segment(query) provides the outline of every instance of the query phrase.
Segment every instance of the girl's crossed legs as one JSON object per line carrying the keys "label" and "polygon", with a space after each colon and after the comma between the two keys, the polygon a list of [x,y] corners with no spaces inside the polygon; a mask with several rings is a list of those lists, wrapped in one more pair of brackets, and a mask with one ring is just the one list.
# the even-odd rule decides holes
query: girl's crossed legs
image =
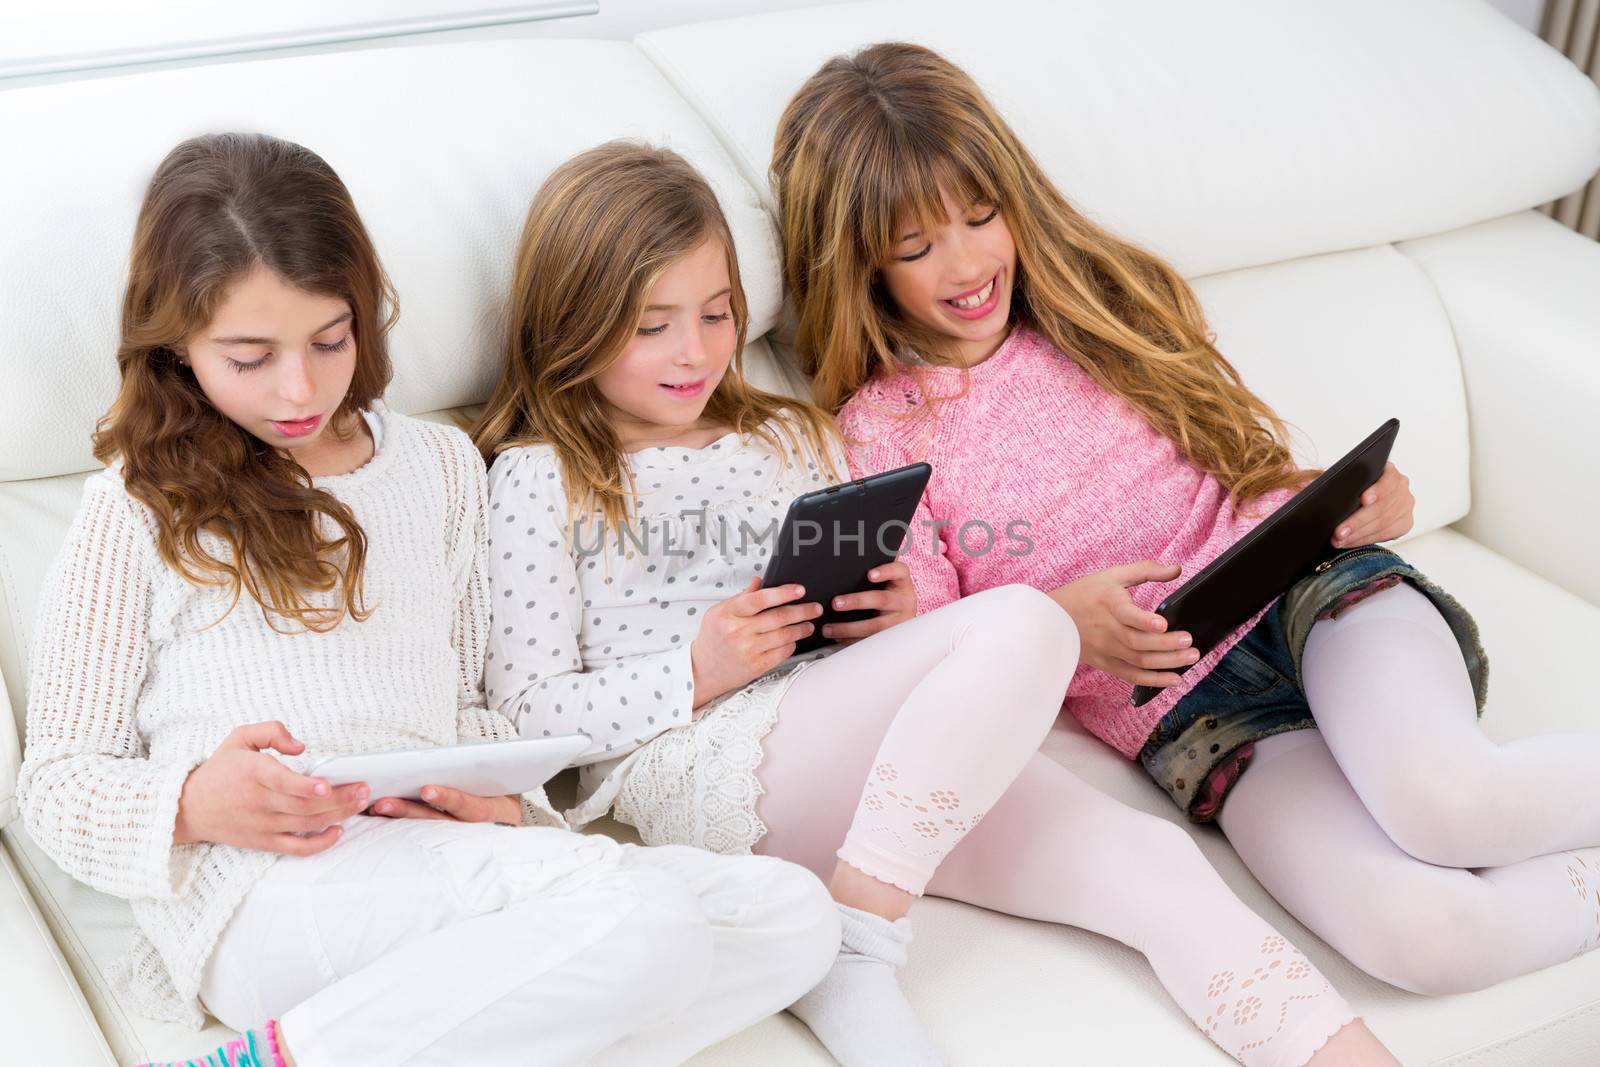
{"label": "girl's crossed legs", "polygon": [[1290,911],[1359,967],[1402,988],[1431,995],[1475,990],[1600,947],[1600,771],[1600,734],[1537,736],[1497,745],[1477,725],[1473,695],[1457,641],[1429,599],[1407,584],[1374,595],[1311,629],[1302,664],[1306,696],[1319,728],[1265,738],[1221,810],[1221,827],[1258,880]]}
{"label": "girl's crossed legs", "polygon": [[1110,799],[1037,750],[1055,719],[1076,660],[1076,636],[1062,610],[1038,591],[1010,585],[982,592],[873,636],[809,667],[792,683],[764,747],[758,812],[768,831],[756,849],[801,863],[839,887],[863,874],[912,894],[928,892],[1015,915],[1078,926],[1118,939],[1146,955],[1170,994],[1209,1038],[1247,1064],[1303,1064],[1353,1017],[1347,1005],[1305,958],[1232,894],[1184,830]]}
{"label": "girl's crossed legs", "polygon": [[239,1030],[275,1016],[299,1067],[458,1064],[474,1060],[578,1064],[594,1061],[671,1065],[782,1008],[815,983],[836,957],[838,928],[835,910],[815,878],[789,865],[757,857],[725,857],[683,847],[641,849],[555,830],[357,817],[338,846],[314,857],[281,859],[247,897],[225,929],[204,975],[201,997],[215,1016]]}

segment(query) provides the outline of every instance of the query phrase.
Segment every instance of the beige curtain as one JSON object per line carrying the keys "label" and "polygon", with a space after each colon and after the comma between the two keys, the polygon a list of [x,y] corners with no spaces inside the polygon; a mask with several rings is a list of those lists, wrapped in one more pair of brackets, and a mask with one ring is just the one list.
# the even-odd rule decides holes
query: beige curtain
{"label": "beige curtain", "polygon": [[[1540,36],[1569,57],[1578,68],[1600,83],[1600,0],[1546,0]],[[1600,239],[1600,176],[1583,188],[1540,209],[1562,223],[1591,238]]]}

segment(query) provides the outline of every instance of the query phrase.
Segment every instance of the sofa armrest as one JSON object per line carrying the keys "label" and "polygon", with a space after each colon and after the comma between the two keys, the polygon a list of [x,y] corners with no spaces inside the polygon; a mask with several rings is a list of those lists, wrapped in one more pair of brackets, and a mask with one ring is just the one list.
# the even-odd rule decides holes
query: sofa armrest
{"label": "sofa armrest", "polygon": [[1600,497],[1591,473],[1600,454],[1600,245],[1532,211],[1398,245],[1431,277],[1454,329],[1462,365],[1469,413],[1472,503],[1468,515],[1456,525],[1462,532],[1551,581],[1595,603],[1600,603]]}
{"label": "sofa armrest", "polygon": [[116,1066],[116,1061],[69,967],[22,878],[6,846],[0,844],[0,1060],[9,1063],[33,1062]]}

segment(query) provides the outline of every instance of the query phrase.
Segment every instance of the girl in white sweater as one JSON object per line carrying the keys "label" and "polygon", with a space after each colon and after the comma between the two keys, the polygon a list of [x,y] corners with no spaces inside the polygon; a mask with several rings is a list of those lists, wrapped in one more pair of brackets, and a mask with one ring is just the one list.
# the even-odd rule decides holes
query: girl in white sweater
{"label": "girl in white sweater", "polygon": [[137,927],[125,994],[148,1015],[200,1025],[202,1006],[245,1035],[198,1062],[256,1067],[463,1063],[499,1055],[543,1063],[674,1063],[790,1002],[819,979],[836,953],[839,923],[812,875],[777,861],[629,847],[568,831],[542,795],[477,797],[429,786],[424,804],[371,796],[362,783],[335,787],[301,772],[319,756],[515,737],[512,721],[484,704],[481,677],[490,615],[485,556],[486,472],[464,434],[392,413],[378,401],[391,373],[384,339],[393,317],[390,287],[344,185],[316,154],[271,137],[227,134],[195,138],[176,147],[153,176],[136,229],[118,356],[122,387],[94,442],[109,470],[93,476],[43,598],[32,667],[21,803],[27,830],[65,870],[96,889],[131,900]]}

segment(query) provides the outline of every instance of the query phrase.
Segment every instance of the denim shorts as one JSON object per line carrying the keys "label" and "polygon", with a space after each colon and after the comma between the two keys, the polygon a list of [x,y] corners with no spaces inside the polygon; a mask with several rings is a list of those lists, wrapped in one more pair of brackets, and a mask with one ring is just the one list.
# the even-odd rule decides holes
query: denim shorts
{"label": "denim shorts", "polygon": [[1138,757],[1151,778],[1166,791],[1193,822],[1213,821],[1228,791],[1243,772],[1260,737],[1316,726],[1305,696],[1300,662],[1312,625],[1320,618],[1334,617],[1360,599],[1406,580],[1433,601],[1459,642],[1481,716],[1487,691],[1487,662],[1474,620],[1456,600],[1393,552],[1371,545],[1343,551],[1294,584],[1222,659],[1157,724]]}

